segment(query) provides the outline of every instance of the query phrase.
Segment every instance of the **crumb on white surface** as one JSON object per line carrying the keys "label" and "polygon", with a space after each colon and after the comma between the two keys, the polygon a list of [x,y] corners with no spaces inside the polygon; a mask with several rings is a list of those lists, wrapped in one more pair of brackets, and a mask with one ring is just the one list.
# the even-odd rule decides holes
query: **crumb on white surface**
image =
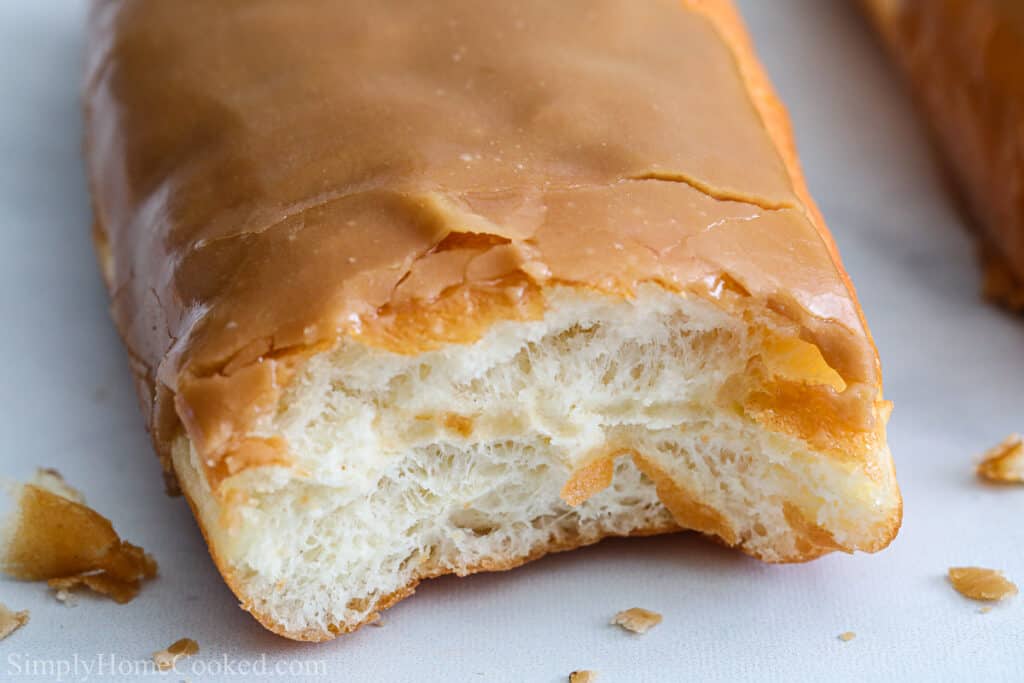
{"label": "crumb on white surface", "polygon": [[976,470],[979,477],[984,480],[992,483],[1009,484],[1024,484],[1024,438],[1019,434],[1011,434],[999,444],[985,452],[982,456]]}
{"label": "crumb on white surface", "polygon": [[570,673],[569,678],[569,683],[594,683],[597,679],[597,672],[592,670],[578,670]]}
{"label": "crumb on white surface", "polygon": [[165,671],[172,669],[179,660],[186,657],[199,653],[199,646],[197,642],[190,638],[183,638],[176,641],[163,650],[153,653],[152,658],[158,670]]}
{"label": "crumb on white surface", "polygon": [[55,590],[54,595],[55,599],[68,607],[72,607],[76,606],[78,600],[76,596],[68,590],[64,588],[59,588]]}
{"label": "crumb on white surface", "polygon": [[633,633],[642,634],[661,623],[663,619],[661,614],[643,608],[635,607],[620,612],[615,615],[610,623],[621,627]]}
{"label": "crumb on white surface", "polygon": [[29,621],[29,612],[26,610],[16,612],[11,610],[4,605],[0,603],[0,640],[5,639]]}
{"label": "crumb on white surface", "polygon": [[973,600],[992,602],[1002,600],[1017,594],[1018,588],[1012,581],[1005,577],[1001,571],[978,567],[953,567],[948,570],[948,577],[954,589],[962,595]]}
{"label": "crumb on white surface", "polygon": [[851,631],[841,633],[838,637],[842,642],[847,642],[851,641],[856,638],[856,633]]}

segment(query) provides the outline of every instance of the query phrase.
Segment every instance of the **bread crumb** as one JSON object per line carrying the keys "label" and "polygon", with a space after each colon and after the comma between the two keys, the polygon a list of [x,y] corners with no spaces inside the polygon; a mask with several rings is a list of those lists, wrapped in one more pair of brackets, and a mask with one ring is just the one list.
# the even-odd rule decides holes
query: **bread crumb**
{"label": "bread crumb", "polygon": [[172,669],[180,659],[197,654],[199,650],[198,642],[190,638],[182,638],[172,644],[163,650],[153,653],[152,658],[159,671],[166,671]]}
{"label": "bread crumb", "polygon": [[1017,586],[1003,575],[1001,571],[977,567],[955,567],[948,570],[948,577],[955,590],[967,598],[980,601],[999,601],[1018,593]]}
{"label": "bread crumb", "polygon": [[13,612],[4,605],[0,603],[0,640],[5,639],[29,621],[29,614],[28,610]]}
{"label": "bread crumb", "polygon": [[990,606],[984,606],[978,609],[978,613],[982,614],[986,614],[992,611],[992,607]]}
{"label": "bread crumb", "polygon": [[49,587],[55,591],[58,596],[63,593],[70,596],[70,591],[83,586],[98,594],[109,597],[119,604],[130,602],[138,594],[142,581],[134,580],[122,580],[112,576],[105,572],[97,573],[85,574],[68,577],[54,578],[47,581]]}
{"label": "bread crumb", "polygon": [[841,633],[838,637],[842,642],[847,642],[851,641],[856,638],[856,633],[851,631]]}
{"label": "bread crumb", "polygon": [[1019,434],[1011,434],[999,444],[984,453],[980,462],[977,467],[977,475],[988,482],[1004,484],[1008,483],[1019,484],[1024,483],[1024,438]]}
{"label": "bread crumb", "polygon": [[73,607],[77,605],[77,597],[66,589],[60,588],[55,591],[55,599],[68,607]]}
{"label": "bread crumb", "polygon": [[578,670],[570,673],[569,678],[569,683],[594,683],[597,679],[597,672],[590,670]]}
{"label": "bread crumb", "polygon": [[663,618],[661,614],[641,608],[635,607],[620,612],[615,615],[610,623],[621,627],[634,633],[642,634],[661,623]]}
{"label": "bread crumb", "polygon": [[59,600],[67,602],[72,589],[83,586],[123,604],[138,595],[142,581],[156,577],[157,565],[154,559],[141,548],[122,540],[114,530],[109,520],[87,506],[81,493],[66,483],[56,470],[40,469],[32,482],[20,486],[16,493],[18,499],[16,509],[6,528],[10,530],[0,558],[0,570],[14,578],[30,581],[47,581]]}

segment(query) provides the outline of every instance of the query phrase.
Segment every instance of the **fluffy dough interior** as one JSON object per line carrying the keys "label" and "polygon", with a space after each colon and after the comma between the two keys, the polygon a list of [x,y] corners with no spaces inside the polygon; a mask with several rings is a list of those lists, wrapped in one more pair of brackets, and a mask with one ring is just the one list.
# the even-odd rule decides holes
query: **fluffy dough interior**
{"label": "fluffy dough interior", "polygon": [[[224,480],[214,494],[185,436],[174,447],[174,466],[208,538],[215,558],[246,608],[266,624],[295,638],[322,639],[356,628],[428,576],[507,568],[549,552],[592,543],[606,536],[665,532],[682,526],[708,532],[767,561],[806,559],[831,550],[877,549],[888,542],[899,503],[885,447],[865,459],[844,459],[815,449],[803,439],[773,431],[722,399],[723,391],[773,344],[768,329],[748,323],[708,302],[646,286],[632,302],[562,287],[548,292],[547,312],[542,321],[497,323],[477,344],[452,346],[416,356],[403,356],[349,342],[309,360],[288,387],[275,415],[260,425],[254,436],[286,440],[293,460],[288,464],[251,467]],[[828,367],[808,369],[808,377],[828,377]]]}

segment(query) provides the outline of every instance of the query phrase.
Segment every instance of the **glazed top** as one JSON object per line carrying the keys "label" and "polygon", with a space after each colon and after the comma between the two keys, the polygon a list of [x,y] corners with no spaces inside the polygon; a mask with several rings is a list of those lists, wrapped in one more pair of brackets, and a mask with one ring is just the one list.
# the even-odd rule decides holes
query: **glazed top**
{"label": "glazed top", "polygon": [[879,387],[877,358],[834,247],[803,186],[783,113],[758,66],[730,4],[708,0],[518,0],[512,3],[471,0],[303,0],[95,0],[93,8],[85,99],[88,165],[94,197],[98,248],[156,442],[164,452],[180,421],[209,466],[256,447],[246,441],[248,428],[271,411],[296,362],[348,335],[402,354],[476,338],[496,319],[539,316],[545,286],[576,286],[628,297],[643,281],[725,302],[724,292],[787,316],[849,382]]}

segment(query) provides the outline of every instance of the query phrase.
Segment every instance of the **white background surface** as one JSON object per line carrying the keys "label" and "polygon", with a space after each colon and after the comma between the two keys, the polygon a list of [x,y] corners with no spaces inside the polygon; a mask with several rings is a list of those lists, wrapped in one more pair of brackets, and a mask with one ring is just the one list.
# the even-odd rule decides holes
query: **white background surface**
{"label": "white background surface", "polygon": [[[167,497],[138,412],[124,354],[112,326],[88,238],[90,217],[81,164],[77,90],[82,58],[84,2],[76,0],[0,0],[0,475],[27,479],[37,465],[57,466],[126,537],[156,554],[162,573],[128,606],[84,597],[74,609],[59,605],[43,586],[0,581],[0,601],[32,613],[30,624],[0,645],[0,680],[18,680],[32,658],[93,663],[99,654],[137,661],[184,635],[198,639],[203,653],[173,674],[146,676],[146,680],[230,680],[243,677],[201,675],[224,658],[290,663],[317,660],[333,681],[561,681],[575,668],[599,669],[602,681],[1024,680],[1024,595],[985,614],[949,589],[943,574],[950,565],[975,564],[1000,568],[1024,583],[1024,489],[987,488],[972,478],[972,456],[1015,430],[1024,430],[1024,323],[979,303],[973,247],[944,188],[907,98],[851,3],[838,0],[747,0],[740,2],[767,66],[793,115],[810,186],[836,236],[882,353],[888,397],[897,403],[889,434],[906,503],[904,529],[890,549],[876,556],[832,556],[805,566],[769,567],[690,535],[612,542],[539,561],[512,573],[433,581],[385,615],[386,624],[322,645],[294,644],[267,633],[242,611],[213,568],[184,501]],[[665,623],[641,638],[606,625],[613,612],[637,604],[665,613]],[[847,644],[836,637],[849,629],[858,637]]]}

